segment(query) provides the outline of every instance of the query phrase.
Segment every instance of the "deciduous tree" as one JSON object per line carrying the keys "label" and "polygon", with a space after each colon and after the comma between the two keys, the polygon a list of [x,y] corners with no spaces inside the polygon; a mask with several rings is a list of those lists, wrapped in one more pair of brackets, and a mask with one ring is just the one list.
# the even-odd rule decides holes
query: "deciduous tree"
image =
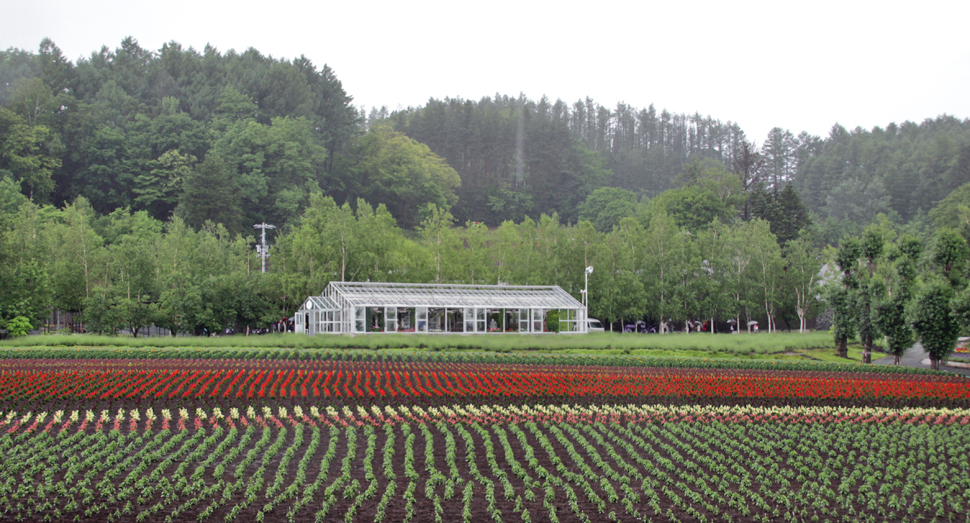
{"label": "deciduous tree", "polygon": [[939,370],[942,361],[954,351],[960,327],[951,305],[954,294],[952,286],[946,281],[938,277],[931,276],[916,294],[909,310],[909,315],[915,332],[919,341],[930,356],[931,366],[934,370]]}
{"label": "deciduous tree", "polygon": [[790,289],[794,296],[793,301],[796,313],[799,319],[799,332],[806,332],[808,318],[817,310],[819,289],[819,274],[821,267],[818,250],[814,247],[808,237],[803,236],[786,242],[783,249],[785,265],[785,281],[784,288]]}

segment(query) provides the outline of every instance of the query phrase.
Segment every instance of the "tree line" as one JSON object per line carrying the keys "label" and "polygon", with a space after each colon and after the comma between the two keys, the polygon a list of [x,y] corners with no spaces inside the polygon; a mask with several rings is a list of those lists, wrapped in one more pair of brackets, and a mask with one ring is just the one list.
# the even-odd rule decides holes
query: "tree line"
{"label": "tree line", "polygon": [[936,230],[928,243],[910,234],[900,234],[884,223],[869,225],[861,236],[845,237],[833,256],[837,277],[827,288],[827,301],[833,312],[833,330],[838,351],[845,356],[847,340],[858,337],[863,346],[865,363],[870,362],[873,345],[881,339],[885,340],[888,351],[894,355],[897,365],[904,352],[919,340],[928,353],[934,370],[954,351],[958,336],[970,329],[970,291],[967,284],[970,255],[967,239],[954,229],[945,227]]}
{"label": "tree line", "polygon": [[[726,172],[706,170],[682,191],[635,205],[632,216],[622,216],[614,226],[597,228],[592,221],[564,222],[555,213],[489,227],[480,222],[458,223],[447,208],[428,203],[414,231],[404,230],[385,204],[374,206],[359,198],[353,206],[315,192],[295,226],[282,229],[274,239],[268,272],[262,275],[251,237],[207,220],[198,230],[178,217],[163,223],[145,210],[119,209],[101,216],[82,195],[62,208],[29,201],[10,178],[0,180],[0,285],[6,290],[0,298],[0,313],[4,322],[26,317],[35,327],[43,324],[53,308],[80,314],[88,329],[113,333],[125,328],[134,333],[152,324],[174,332],[216,332],[229,328],[263,327],[295,312],[307,296],[321,293],[330,281],[368,281],[559,285],[580,299],[587,265],[597,268],[590,280],[590,313],[611,322],[642,319],[672,324],[690,320],[746,320],[768,316],[768,329],[775,329],[775,317],[803,327],[817,305],[819,255],[807,235],[780,242],[767,219],[739,219],[737,183]],[[596,198],[617,199],[606,188],[583,202],[586,208],[597,209]],[[618,218],[609,214],[598,222]]]}

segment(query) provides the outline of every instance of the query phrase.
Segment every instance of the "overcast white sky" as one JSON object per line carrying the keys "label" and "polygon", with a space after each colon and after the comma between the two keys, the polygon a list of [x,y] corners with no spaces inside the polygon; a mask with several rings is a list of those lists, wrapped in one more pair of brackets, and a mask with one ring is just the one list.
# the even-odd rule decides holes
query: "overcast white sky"
{"label": "overcast white sky", "polygon": [[0,21],[0,48],[16,47],[36,51],[42,37],[50,37],[72,61],[106,45],[114,50],[125,36],[134,36],[142,47],[155,50],[170,40],[201,50],[207,43],[222,51],[254,48],[273,57],[292,58],[304,54],[319,66],[329,64],[357,105],[399,107],[423,105],[430,97],[479,98],[497,93],[572,102],[587,96],[608,107],[622,101],[640,109],[648,106],[736,121],[759,144],[773,126],[825,136],[836,121],[849,129],[932,118],[944,113],[963,118],[970,117],[970,40],[966,32],[970,3],[964,0],[762,2],[748,0],[639,2],[494,0],[489,2],[436,1],[218,1],[47,0],[35,2],[5,2]]}

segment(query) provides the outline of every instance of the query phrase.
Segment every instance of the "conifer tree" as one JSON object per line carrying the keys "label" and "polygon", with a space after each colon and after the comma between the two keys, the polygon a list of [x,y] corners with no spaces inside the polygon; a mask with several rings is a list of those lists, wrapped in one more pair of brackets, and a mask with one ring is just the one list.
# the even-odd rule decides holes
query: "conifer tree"
{"label": "conifer tree", "polygon": [[185,223],[198,230],[207,221],[224,225],[229,232],[234,233],[243,230],[240,188],[223,160],[218,155],[210,154],[184,180],[180,208],[175,212],[184,218]]}

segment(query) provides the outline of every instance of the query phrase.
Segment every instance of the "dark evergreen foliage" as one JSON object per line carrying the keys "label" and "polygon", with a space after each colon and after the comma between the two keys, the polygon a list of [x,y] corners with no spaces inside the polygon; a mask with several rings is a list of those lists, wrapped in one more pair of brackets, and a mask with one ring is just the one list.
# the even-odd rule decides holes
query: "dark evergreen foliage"
{"label": "dark evergreen foliage", "polygon": [[[156,51],[145,50],[130,36],[114,50],[105,47],[72,65],[51,40],[44,40],[36,53],[11,48],[0,53],[0,164],[34,201],[64,204],[83,194],[100,214],[127,206],[166,220],[180,199],[183,176],[213,148],[234,168],[242,196],[243,221],[293,222],[317,189],[351,203],[357,195],[341,192],[358,171],[353,164],[334,162],[361,130],[359,115],[331,69],[315,67],[305,56],[283,61],[252,50],[220,52],[209,46],[200,51],[171,42]],[[857,234],[881,212],[906,222],[930,210],[959,185],[970,181],[970,122],[947,116],[866,130],[834,126],[826,138],[772,128],[759,147],[735,123],[620,103],[609,109],[588,98],[573,103],[497,95],[477,101],[447,98],[402,111],[372,110],[370,124],[382,118],[441,157],[462,177],[452,213],[460,221],[482,221],[491,225],[556,212],[564,221],[574,222],[586,197],[600,186],[618,187],[649,198],[680,185],[678,177],[690,163],[706,157],[723,163],[739,176],[744,193],[754,193],[759,183],[782,207],[761,210],[782,243],[809,223],[805,209],[820,218],[819,240],[835,244],[844,233]],[[750,202],[737,206],[744,219],[751,218]],[[371,200],[393,199],[393,195],[372,196]]]}
{"label": "dark evergreen foliage", "polygon": [[242,223],[240,190],[235,177],[222,159],[214,154],[209,154],[202,163],[197,166],[185,180],[179,211],[186,223],[199,230],[206,221],[219,224],[229,224],[226,229],[231,233],[243,232],[239,227]]}
{"label": "dark evergreen foliage", "polygon": [[17,141],[21,155],[0,154],[0,168],[9,170],[28,196],[61,205],[83,194],[102,215],[120,207],[148,210],[155,218],[168,219],[181,195],[185,175],[213,149],[227,162],[244,198],[239,222],[226,225],[237,230],[247,221],[271,220],[282,224],[296,219],[306,204],[309,192],[319,191],[324,173],[332,166],[333,155],[352,139],[357,131],[357,112],[330,68],[319,69],[303,56],[290,61],[264,56],[254,49],[221,53],[209,46],[200,52],[171,41],[157,51],[143,49],[129,36],[115,50],[104,48],[72,65],[49,39],[42,42],[38,54],[12,49],[0,53],[0,148],[11,149]]}
{"label": "dark evergreen foliage", "polygon": [[801,231],[810,227],[813,222],[808,210],[795,191],[791,183],[786,183],[783,190],[774,193],[767,190],[762,183],[757,185],[751,193],[747,203],[751,217],[764,219],[771,224],[771,232],[777,236],[779,244],[783,244],[798,237]]}

